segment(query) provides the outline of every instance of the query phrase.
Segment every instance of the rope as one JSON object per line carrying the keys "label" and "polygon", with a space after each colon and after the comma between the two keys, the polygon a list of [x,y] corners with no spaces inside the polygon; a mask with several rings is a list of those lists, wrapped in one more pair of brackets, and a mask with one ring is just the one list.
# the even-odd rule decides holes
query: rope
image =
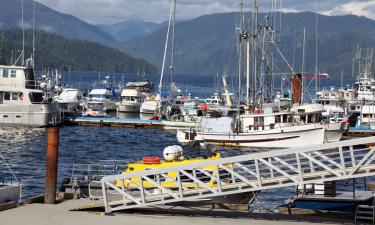
{"label": "rope", "polygon": [[14,173],[9,165],[6,161],[2,154],[0,152],[0,157],[3,161],[6,167],[7,167],[14,178],[18,183],[21,183]]}

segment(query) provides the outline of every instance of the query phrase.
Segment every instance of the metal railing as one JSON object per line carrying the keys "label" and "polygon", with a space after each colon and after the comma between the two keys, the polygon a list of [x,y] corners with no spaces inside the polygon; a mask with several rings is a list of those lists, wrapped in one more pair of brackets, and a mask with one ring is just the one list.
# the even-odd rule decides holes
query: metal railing
{"label": "metal railing", "polygon": [[375,166],[374,162],[375,156],[375,137],[371,137],[312,146],[270,151],[196,163],[180,166],[148,170],[117,175],[105,176],[100,181],[102,188],[102,199],[107,213],[114,211],[162,204],[211,198],[277,188],[310,184],[320,182],[348,179],[371,176],[375,175]]}

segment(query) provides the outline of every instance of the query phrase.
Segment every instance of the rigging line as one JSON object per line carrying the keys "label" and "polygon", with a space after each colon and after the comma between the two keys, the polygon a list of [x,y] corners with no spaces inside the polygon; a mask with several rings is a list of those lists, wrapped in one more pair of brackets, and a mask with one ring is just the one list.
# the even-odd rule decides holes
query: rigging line
{"label": "rigging line", "polygon": [[171,7],[168,26],[167,33],[167,35],[165,43],[163,59],[161,73],[160,82],[158,88],[159,93],[161,97],[161,95],[163,80],[164,73],[166,60],[166,56],[168,48],[168,44],[169,40],[170,32],[171,25],[173,13],[173,5],[175,0],[171,0]]}
{"label": "rigging line", "polygon": [[0,152],[0,157],[3,161],[5,165],[9,170],[11,174],[14,178],[16,181],[16,182],[20,183],[19,179],[18,179],[7,162],[1,153]]}

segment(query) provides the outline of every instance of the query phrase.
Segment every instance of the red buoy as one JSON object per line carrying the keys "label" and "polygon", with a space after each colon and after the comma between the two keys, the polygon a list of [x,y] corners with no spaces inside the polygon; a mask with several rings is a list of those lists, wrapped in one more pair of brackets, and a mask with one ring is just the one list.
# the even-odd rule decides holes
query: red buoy
{"label": "red buoy", "polygon": [[202,112],[203,111],[207,111],[208,110],[208,106],[206,104],[202,104],[201,107]]}
{"label": "red buoy", "polygon": [[143,163],[146,164],[160,164],[161,162],[161,161],[160,157],[156,157],[153,156],[149,157],[144,157],[143,159]]}

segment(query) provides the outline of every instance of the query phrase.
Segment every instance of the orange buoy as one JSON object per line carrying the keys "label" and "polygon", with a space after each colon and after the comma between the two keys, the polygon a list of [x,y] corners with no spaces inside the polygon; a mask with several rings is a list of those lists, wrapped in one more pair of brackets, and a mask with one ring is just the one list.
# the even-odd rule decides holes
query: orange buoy
{"label": "orange buoy", "polygon": [[203,111],[207,111],[208,110],[208,106],[206,104],[202,104],[201,107],[202,112]]}
{"label": "orange buoy", "polygon": [[143,164],[160,164],[161,162],[161,161],[160,157],[156,157],[152,156],[150,157],[144,157],[143,160]]}

